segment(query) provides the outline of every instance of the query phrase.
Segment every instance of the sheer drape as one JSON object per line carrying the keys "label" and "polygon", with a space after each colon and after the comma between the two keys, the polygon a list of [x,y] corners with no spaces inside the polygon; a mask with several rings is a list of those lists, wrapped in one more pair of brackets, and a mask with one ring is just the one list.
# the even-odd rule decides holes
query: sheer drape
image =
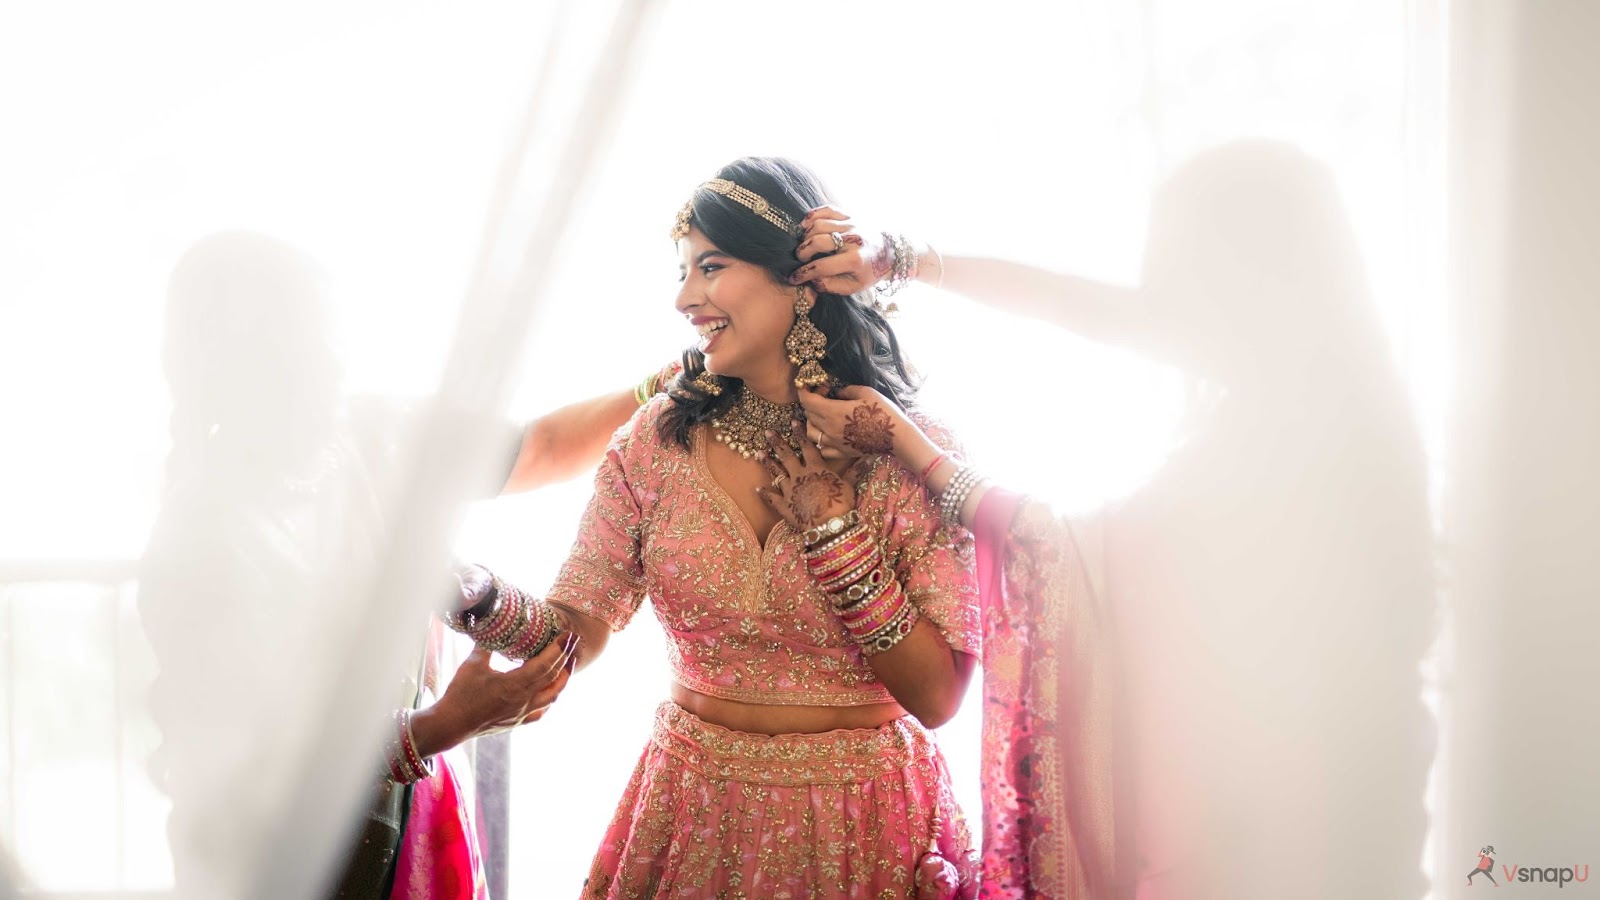
{"label": "sheer drape", "polygon": [[[300,247],[322,267],[349,394],[444,395],[454,406],[526,414],[641,378],[691,339],[671,307],[675,263],[665,230],[688,189],[729,157],[777,151],[815,167],[857,217],[958,250],[984,252],[1120,283],[1139,279],[1151,190],[1171,167],[1223,139],[1263,135],[1300,143],[1331,166],[1352,212],[1386,325],[1411,368],[1428,375],[1437,298],[1429,293],[1427,169],[1439,24],[1430,3],[1076,3],[893,3],[815,13],[729,1],[621,5],[638,43],[614,44],[613,4],[571,4],[561,12],[493,3],[400,12],[363,4],[291,7],[243,20],[194,4],[99,9],[93,25],[43,10],[7,33],[10,81],[52,82],[55,95],[9,100],[39,134],[0,183],[29,215],[5,223],[4,381],[43,388],[8,393],[6,417],[34,438],[7,448],[5,541],[7,557],[137,557],[156,509],[168,440],[161,357],[164,282],[185,246],[210,231],[243,225]],[[1132,492],[1163,464],[1182,409],[1181,383],[1170,370],[950,297],[917,288],[900,297],[900,334],[928,381],[924,403],[960,430],[977,463],[1003,482],[1079,509]],[[128,728],[153,672],[137,636],[99,644],[104,612],[67,617],[68,660],[44,662],[9,649],[13,672],[9,841],[36,883],[56,889],[162,886],[161,801],[143,772],[156,737],[145,721]],[[409,613],[433,601],[424,572],[443,559],[454,487],[402,477],[389,493],[370,564],[331,566],[356,584],[326,602],[355,601],[347,624],[302,620],[303,651],[281,661],[285,689],[320,701],[274,703],[269,719],[288,742],[250,782],[289,809],[346,797],[377,730],[319,700],[382,706],[361,681],[405,647]],[[512,896],[575,891],[667,683],[659,639],[643,621],[620,636],[546,721],[513,737]],[[473,510],[456,549],[535,589],[547,583],[567,546],[588,485],[580,483]],[[965,807],[977,817],[977,697],[943,736]],[[405,441],[403,470],[438,475],[479,450],[452,431]],[[11,634],[39,640],[62,622],[8,586]],[[66,682],[83,715],[52,725],[38,683]],[[616,125],[569,144],[608,115],[584,85],[617,90]],[[90,864],[54,850],[92,818]],[[289,815],[279,841],[338,842]],[[522,148],[519,115],[527,103],[541,111]],[[486,220],[508,237],[477,255]],[[499,176],[505,155],[527,161],[520,178]],[[1432,379],[1412,385],[1431,404]]]}

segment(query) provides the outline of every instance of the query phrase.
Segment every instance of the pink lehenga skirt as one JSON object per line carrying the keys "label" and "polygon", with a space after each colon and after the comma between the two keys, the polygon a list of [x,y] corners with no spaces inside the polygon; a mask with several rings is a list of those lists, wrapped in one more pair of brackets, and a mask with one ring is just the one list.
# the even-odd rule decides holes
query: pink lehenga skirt
{"label": "pink lehenga skirt", "polygon": [[596,856],[582,896],[588,898],[769,897],[773,898],[914,897],[914,867],[932,844],[955,865],[964,883],[974,883],[977,876],[969,828],[953,797],[948,770],[930,732],[909,716],[876,728],[773,736],[736,732],[703,721],[673,702],[659,706],[653,731]]}

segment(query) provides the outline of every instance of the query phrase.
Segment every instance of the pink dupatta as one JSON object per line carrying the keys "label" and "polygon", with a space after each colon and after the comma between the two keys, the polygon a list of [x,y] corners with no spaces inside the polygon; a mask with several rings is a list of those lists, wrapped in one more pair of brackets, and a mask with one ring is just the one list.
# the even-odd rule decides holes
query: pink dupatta
{"label": "pink dupatta", "polygon": [[[477,805],[471,779],[471,766],[462,746],[437,755],[435,774],[413,785],[407,821],[402,836],[390,900],[490,900],[477,825]],[[425,694],[437,693],[438,675],[445,652],[444,631],[437,617],[431,621],[422,681]]]}
{"label": "pink dupatta", "polygon": [[974,527],[984,617],[982,763],[984,840],[980,897],[1076,900],[1132,897],[1130,841],[1123,835],[1130,823],[1115,779],[1111,619],[1096,584],[1100,562],[1097,548],[1086,549],[1080,534],[1042,505],[1010,492],[991,488],[981,501]]}

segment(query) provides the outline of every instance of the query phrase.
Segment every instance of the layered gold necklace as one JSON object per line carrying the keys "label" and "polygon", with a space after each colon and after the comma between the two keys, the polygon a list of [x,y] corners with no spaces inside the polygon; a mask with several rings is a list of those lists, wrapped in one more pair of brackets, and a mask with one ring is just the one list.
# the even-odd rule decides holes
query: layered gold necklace
{"label": "layered gold necklace", "polygon": [[768,446],[766,432],[770,431],[780,436],[788,435],[792,430],[792,421],[803,420],[803,409],[798,403],[782,404],[764,399],[743,385],[733,405],[719,417],[712,419],[711,423],[716,440],[748,459]]}

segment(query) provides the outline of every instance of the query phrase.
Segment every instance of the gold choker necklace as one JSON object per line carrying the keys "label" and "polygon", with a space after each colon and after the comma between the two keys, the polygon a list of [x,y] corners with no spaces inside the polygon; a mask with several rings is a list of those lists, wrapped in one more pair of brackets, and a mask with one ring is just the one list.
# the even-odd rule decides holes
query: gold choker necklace
{"label": "gold choker necklace", "polygon": [[732,406],[718,418],[712,419],[711,423],[716,439],[747,459],[768,446],[766,431],[782,436],[791,432],[793,420],[803,420],[803,409],[798,403],[780,404],[764,399],[745,386],[741,386],[740,393]]}

